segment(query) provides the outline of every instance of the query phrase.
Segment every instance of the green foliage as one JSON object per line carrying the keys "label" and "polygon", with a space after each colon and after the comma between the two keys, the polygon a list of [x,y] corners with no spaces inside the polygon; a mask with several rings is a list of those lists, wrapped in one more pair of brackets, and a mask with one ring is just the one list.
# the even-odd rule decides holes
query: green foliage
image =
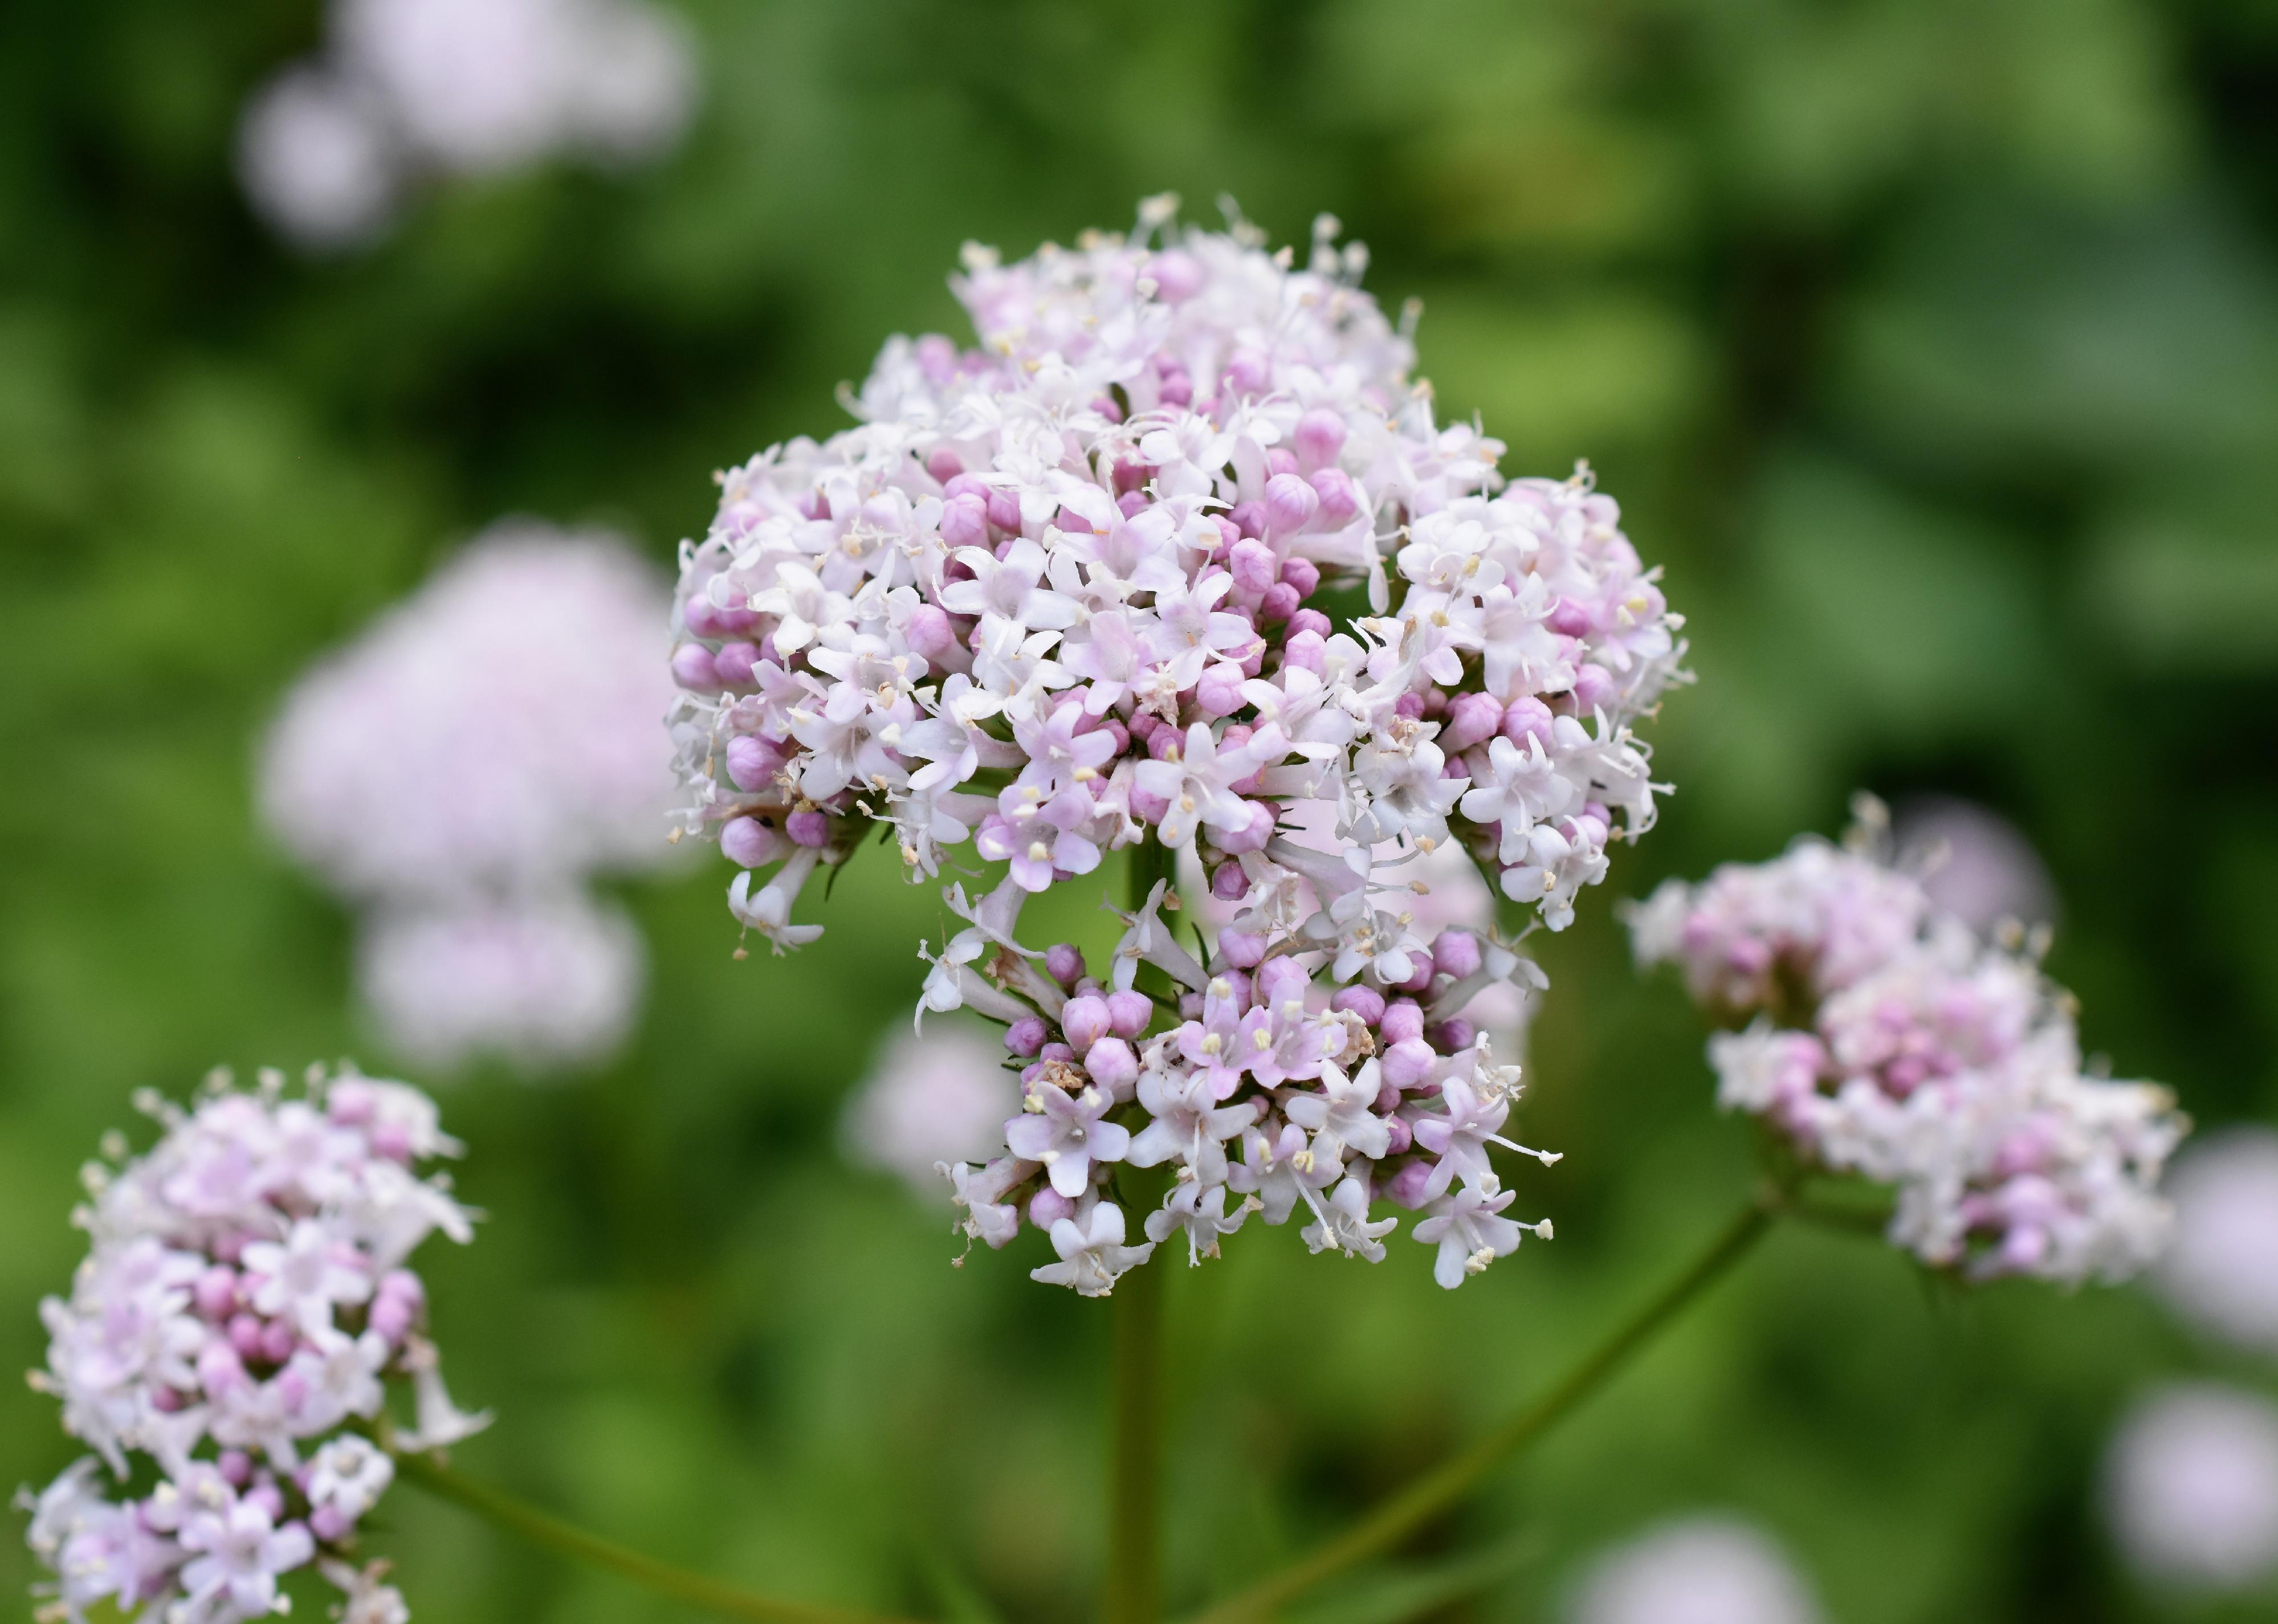
{"label": "green foliage", "polygon": [[[1525,472],[1591,460],[1691,622],[1701,686],[1673,695],[1655,733],[1677,792],[1661,827],[1543,954],[1555,989],[1535,1038],[1529,1135],[1571,1155],[1517,1184],[1560,1234],[1455,1295],[1433,1288],[1421,1247],[1376,1269],[1304,1256],[1288,1231],[1245,1231],[1219,1266],[1173,1277],[1172,1604],[1252,1577],[1525,1396],[1722,1217],[1749,1178],[1746,1133],[1711,1114],[1698,1032],[1673,987],[1633,978],[1608,903],[1838,820],[1850,787],[1970,793],[2014,817],[2049,858],[2068,910],[2052,967],[2083,995],[2088,1040],[2213,1121],[2278,1109],[2268,987],[2278,961],[2278,194],[2271,121],[2278,27],[2244,3],[1577,0],[1106,4],[691,2],[709,100],[686,148],[657,171],[615,177],[558,170],[437,191],[369,255],[310,263],[266,238],[235,194],[229,148],[241,97],[320,33],[315,0],[203,7],[32,0],[0,12],[0,1353],[37,1363],[36,1298],[69,1277],[73,1169],[143,1083],[180,1093],[207,1067],[378,1051],[348,1004],[346,919],[262,842],[248,805],[251,744],[294,675],[503,511],[623,524],[660,559],[707,520],[712,468],[840,418],[831,395],[888,334],[952,321],[943,278],[968,236],[1023,252],[1178,187],[1200,215],[1226,190],[1285,240],[1326,208],[1372,244],[1379,295],[1424,298],[1423,362],[1448,413],[1479,411]],[[717,865],[637,891],[656,989],[635,1048],[606,1071],[540,1087],[481,1074],[444,1091],[481,1240],[432,1264],[435,1311],[460,1396],[502,1413],[459,1464],[657,1554],[786,1593],[1021,1623],[1080,1613],[1099,1555],[1105,1314],[1026,1281],[1034,1240],[952,1271],[944,1215],[835,1159],[839,1099],[909,1005],[940,908],[868,858],[836,889],[824,942],[795,959],[735,961]],[[2202,1361],[2138,1292],[1931,1294],[1871,1244],[1787,1233],[1594,1407],[1328,1619],[1391,1618],[1402,1596],[1447,1618],[1548,1620],[1579,1555],[1659,1515],[1712,1505],[1760,1516],[1796,1550],[1843,1624],[2164,1617],[2117,1575],[2095,1517],[2095,1461],[2116,1408],[2156,1373]],[[426,1621],[653,1617],[619,1582],[565,1569],[407,1490],[375,1531]],[[72,1456],[45,1399],[0,1386],[0,1484],[46,1477]],[[32,1577],[13,1539],[0,1540],[0,1594]],[[1106,928],[1072,896],[1067,931]]]}

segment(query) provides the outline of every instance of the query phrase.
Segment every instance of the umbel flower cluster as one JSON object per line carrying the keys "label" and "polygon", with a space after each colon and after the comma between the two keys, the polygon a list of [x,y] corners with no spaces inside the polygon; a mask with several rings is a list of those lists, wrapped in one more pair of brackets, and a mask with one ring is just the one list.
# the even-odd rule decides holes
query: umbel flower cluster
{"label": "umbel flower cluster", "polygon": [[[1198,1259],[1254,1209],[1273,1224],[1303,1212],[1313,1247],[1380,1257],[1380,1194],[1421,1211],[1448,1285],[1518,1244],[1489,1160],[1517,1086],[1463,1019],[1474,993],[1533,968],[1490,936],[1416,927],[1412,865],[1452,845],[1554,930],[1607,870],[1609,844],[1649,827],[1658,789],[1632,727],[1678,674],[1679,622],[1590,478],[1506,480],[1477,424],[1438,424],[1409,339],[1357,286],[1365,255],[1324,217],[1304,270],[1238,219],[1223,233],[1173,226],[1174,199],[1153,199],[1132,236],[1095,234],[1010,266],[971,246],[955,286],[979,341],[894,338],[851,403],[862,423],[823,443],[797,439],[729,472],[708,536],[684,549],[675,725],[689,831],[713,835],[735,863],[734,914],[781,951],[822,934],[791,916],[804,886],[883,825],[913,880],[957,858],[1005,867],[992,889],[945,893],[965,926],[930,960],[924,1009],[969,1007],[1007,1024],[1026,1094],[1000,1158],[952,1171],[970,1234],[1001,1246],[1027,1215],[1061,1255],[1038,1277],[1093,1293],[1177,1231]],[[1015,934],[1023,900],[1135,847],[1195,856],[1212,896],[1235,911],[1214,943],[1177,942],[1162,887],[1133,911],[1112,964],[1094,979],[1071,947],[1039,953]],[[1118,1165],[1174,1167],[1173,1189],[1139,1240],[1107,1187]],[[1288,818],[1308,802],[1326,804],[1336,850],[1300,843]]]}
{"label": "umbel flower cluster", "polygon": [[620,538],[606,531],[565,531],[531,519],[506,519],[490,527],[350,644],[325,657],[297,682],[264,745],[258,788],[264,821],[306,867],[363,910],[356,949],[359,991],[391,1048],[428,1068],[445,1071],[492,1053],[534,1072],[601,1058],[623,1041],[638,1012],[646,972],[644,945],[630,917],[588,888],[592,874],[654,866],[671,856],[658,833],[674,791],[657,725],[675,690],[663,671],[665,582]]}
{"label": "umbel flower cluster", "polygon": [[351,1563],[358,1524],[394,1481],[394,1459],[377,1443],[392,1382],[414,1389],[415,1424],[390,1439],[402,1451],[445,1447],[487,1423],[452,1405],[425,1330],[425,1291],[407,1261],[432,1232],[470,1240],[471,1215],[421,1163],[458,1152],[426,1095],[403,1084],[312,1068],[294,1098],[279,1073],[265,1071],[250,1092],[216,1072],[187,1111],[148,1093],[137,1103],[164,1126],[149,1155],[128,1161],[115,1134],[85,1175],[91,1200],[74,1215],[92,1241],[68,1296],[42,1304],[51,1345],[34,1384],[61,1399],[63,1426],[93,1450],[30,1501],[32,1550],[54,1574],[54,1616],[78,1623],[92,1607],[169,1624],[229,1624],[287,1610],[279,1577],[312,1562],[346,1594],[348,1624],[397,1624],[408,1615],[395,1590]]}
{"label": "umbel flower cluster", "polygon": [[1640,962],[1679,964],[1696,1001],[1750,1025],[1711,1038],[1708,1051],[1724,1108],[1755,1113],[1809,1164],[1866,1176],[1897,1187],[1889,1239],[1929,1264],[1979,1278],[2019,1274],[2066,1282],[2124,1279],[2153,1261],[2166,1243],[2171,1212],[2156,1190],[2164,1163],[2188,1127],[2165,1088],[2084,1075],[2071,997],[2045,979],[2037,962],[2045,941],[2010,928],[1989,942],[1931,905],[1919,877],[1888,862],[1882,808],[1862,796],[1858,823],[1843,846],[1805,836],[1779,858],[1757,865],[1726,865],[1697,887],[1669,881],[1631,919]]}

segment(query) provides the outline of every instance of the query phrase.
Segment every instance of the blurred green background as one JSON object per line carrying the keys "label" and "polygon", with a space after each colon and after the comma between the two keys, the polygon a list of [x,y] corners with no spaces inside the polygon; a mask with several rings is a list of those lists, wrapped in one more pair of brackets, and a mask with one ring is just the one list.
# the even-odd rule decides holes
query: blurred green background
{"label": "blurred green background", "polygon": [[[1449,1295],[1410,1244],[1377,1269],[1305,1256],[1291,1231],[1243,1232],[1222,1265],[1173,1276],[1173,1604],[1259,1571],[1525,1396],[1721,1220],[1751,1178],[1745,1128],[1713,1116],[1695,1018],[1674,985],[1632,976],[1610,903],[1840,820],[1852,787],[1968,794],[2014,819],[2048,859],[2066,909],[2052,961],[2119,1072],[2169,1080],[2202,1122],[2271,1114],[2278,913],[2278,9],[2264,1],[1632,0],[1388,4],[691,4],[707,103],[676,156],[621,179],[565,169],[438,189],[372,252],[310,263],[254,223],[230,170],[242,97],[322,34],[311,0],[17,0],[0,19],[0,1364],[40,1361],[35,1300],[69,1277],[75,1168],[141,1084],[183,1093],[206,1067],[375,1053],[348,1005],[348,920],[258,835],[248,806],[250,743],[292,677],[503,511],[621,524],[661,560],[708,518],[712,470],[793,431],[827,431],[884,334],[953,324],[944,278],[967,237],[1022,254],[1176,187],[1199,219],[1223,190],[1286,241],[1326,208],[1372,246],[1378,295],[1423,298],[1422,362],[1450,413],[1479,409],[1524,473],[1591,460],[1691,623],[1700,686],[1674,696],[1653,735],[1676,797],[1543,958],[1555,985],[1534,1041],[1528,1137],[1571,1154],[1518,1187],[1559,1234]],[[810,952],[736,963],[720,865],[631,891],[657,967],[645,1026],[621,1064],[548,1087],[482,1074],[444,1091],[481,1238],[425,1260],[457,1394],[501,1414],[459,1464],[672,1559],[799,1596],[932,1611],[944,1559],[1023,1624],[1088,1609],[1102,1498],[1104,1312],[1024,1278],[1036,1243],[952,1270],[945,1215],[835,1155],[839,1102],[911,1001],[938,907],[875,864],[851,870]],[[2213,1366],[2139,1291],[1936,1292],[1875,1245],[1785,1233],[1607,1397],[1409,1554],[1529,1536],[1525,1562],[1446,1617],[1548,1620],[1578,1558],[1659,1514],[1714,1506],[1762,1519],[1796,1553],[1839,1624],[2163,1618],[2116,1568],[2096,1512],[2096,1462],[2114,1413],[2158,1372]],[[673,1617],[646,1596],[530,1552],[405,1488],[375,1521],[423,1621]],[[74,1454],[48,1402],[11,1382],[0,1398],[0,1485],[44,1479]],[[34,1576],[14,1534],[0,1541],[0,1597]]]}

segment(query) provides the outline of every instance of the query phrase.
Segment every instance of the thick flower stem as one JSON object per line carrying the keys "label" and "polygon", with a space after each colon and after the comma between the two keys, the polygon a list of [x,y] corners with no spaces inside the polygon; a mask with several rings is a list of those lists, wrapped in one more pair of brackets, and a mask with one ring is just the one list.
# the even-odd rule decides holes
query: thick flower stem
{"label": "thick flower stem", "polygon": [[1162,1265],[1151,1262],[1127,1272],[1110,1298],[1112,1331],[1112,1472],[1109,1498],[1110,1527],[1101,1614],[1103,1624],[1155,1624],[1159,1613],[1160,1481],[1162,1456]]}
{"label": "thick flower stem", "polygon": [[423,1455],[405,1454],[395,1457],[398,1475],[533,1543],[575,1559],[610,1570],[661,1596],[720,1616],[770,1624],[906,1624],[901,1620],[852,1610],[769,1597],[666,1564],[572,1526],[489,1486],[468,1479]]}
{"label": "thick flower stem", "polygon": [[[1159,1263],[1152,1262],[1126,1272],[1110,1298],[1112,1351],[1112,1457],[1106,1564],[1101,1605],[1102,1624],[1156,1624],[1160,1606],[1160,1535],[1162,1285]],[[1141,909],[1157,881],[1173,876],[1173,854],[1151,838],[1132,848],[1128,875],[1128,907]]]}
{"label": "thick flower stem", "polygon": [[1742,1208],[1692,1264],[1584,1356],[1548,1392],[1469,1448],[1397,1491],[1349,1529],[1284,1569],[1207,1608],[1188,1624],[1239,1624],[1264,1619],[1322,1580],[1387,1550],[1458,1499],[1494,1467],[1535,1440],[1603,1384],[1688,1305],[1743,1258],[1767,1230],[1782,1206],[1779,1192],[1769,1188]]}

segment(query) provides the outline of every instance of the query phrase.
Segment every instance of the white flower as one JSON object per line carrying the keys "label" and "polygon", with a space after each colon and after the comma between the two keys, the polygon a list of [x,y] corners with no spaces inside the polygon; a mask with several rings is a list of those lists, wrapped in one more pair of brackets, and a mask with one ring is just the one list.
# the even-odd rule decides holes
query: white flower
{"label": "white flower", "polygon": [[364,1437],[352,1434],[328,1441],[311,1460],[306,1493],[312,1506],[333,1507],[352,1521],[360,1519],[374,1506],[394,1481],[395,1468],[393,1458]]}
{"label": "white flower", "polygon": [[2114,1538],[2136,1574],[2152,1585],[2190,1590],[2236,1590],[2257,1584],[2278,1570],[2278,1407],[2259,1394],[2209,1384],[2172,1385],[2148,1395],[2125,1417],[2108,1450],[2104,1474],[2104,1497]]}
{"label": "white flower", "polygon": [[1729,1517],[1711,1514],[1686,1517],[1660,1525],[1599,1557],[1583,1576],[1564,1614],[1570,1624],[1819,1624],[1823,1616],[1808,1584],[1777,1544],[1760,1529]]}
{"label": "white flower", "polygon": [[1123,1211],[1112,1202],[1102,1201],[1094,1205],[1082,1223],[1071,1218],[1061,1218],[1051,1225],[1050,1239],[1061,1262],[1031,1269],[1031,1277],[1041,1283],[1067,1286],[1088,1297],[1109,1294],[1120,1274],[1146,1261],[1157,1243],[1151,1240],[1137,1247],[1123,1245],[1126,1225]]}
{"label": "white flower", "polygon": [[874,1065],[869,1078],[850,1099],[841,1120],[840,1140],[850,1160],[898,1174],[921,1194],[937,1201],[941,1186],[935,1170],[941,1163],[984,1158],[998,1137],[1005,1117],[1019,1107],[1019,1084],[1003,1067],[1005,1050],[975,1025],[936,1023],[924,1035],[901,1034],[891,1040]]}
{"label": "white flower", "polygon": [[2176,1212],[2173,1242],[2152,1277],[2167,1300],[2188,1322],[2243,1347],[2267,1353],[2278,1353],[2278,1132],[2258,1126],[2233,1126],[2211,1136],[2181,1158],[2164,1185]]}

